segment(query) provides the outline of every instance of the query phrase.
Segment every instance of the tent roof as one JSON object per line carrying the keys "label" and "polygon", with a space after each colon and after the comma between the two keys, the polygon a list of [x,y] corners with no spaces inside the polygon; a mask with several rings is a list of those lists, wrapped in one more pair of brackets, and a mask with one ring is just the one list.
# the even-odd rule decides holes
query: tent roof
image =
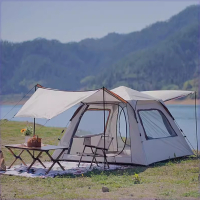
{"label": "tent roof", "polygon": [[173,100],[174,99],[183,97],[188,95],[194,93],[194,91],[190,91],[178,90],[157,90],[155,91],[142,91],[141,93],[152,96],[153,97],[160,100],[165,101]]}
{"label": "tent roof", "polygon": [[121,87],[118,87],[112,90],[110,90],[124,99],[128,101],[133,100],[156,100],[156,98],[144,93],[142,93],[136,90],[134,90],[130,88],[123,86],[119,86]]}
{"label": "tent roof", "polygon": [[126,103],[126,101],[137,100],[155,100],[159,99],[165,101],[175,98],[181,97],[189,94],[194,92],[192,91],[175,91],[171,90],[165,91],[148,91],[140,92],[124,86],[119,87],[112,90],[104,89],[105,93],[103,98],[103,89],[91,91],[78,92],[64,91],[55,90],[47,88],[38,88],[37,90],[24,105],[14,117],[24,117],[43,118],[50,119],[56,116],[70,108],[75,105],[82,102],[85,103],[99,103],[104,101],[109,102],[113,102],[117,103],[122,102]]}

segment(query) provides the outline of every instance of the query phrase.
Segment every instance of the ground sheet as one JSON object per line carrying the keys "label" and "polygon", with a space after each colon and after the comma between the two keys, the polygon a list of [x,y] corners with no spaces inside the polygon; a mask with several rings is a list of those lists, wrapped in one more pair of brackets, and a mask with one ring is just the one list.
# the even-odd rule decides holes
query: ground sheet
{"label": "ground sheet", "polygon": [[[63,162],[65,161],[59,163],[65,168],[65,171],[62,170],[58,164],[55,164],[54,166],[48,174],[45,174],[47,170],[51,165],[53,163],[49,162],[44,162],[44,166],[45,165],[47,169],[44,169],[40,163],[35,163],[29,171],[27,173],[27,167],[21,164],[22,165],[16,165],[11,168],[6,170],[6,172],[0,172],[2,174],[19,176],[30,177],[34,178],[38,177],[42,178],[51,177],[55,177],[59,175],[70,174],[76,175],[83,174],[95,169],[102,170],[104,170],[104,165],[100,163],[98,167],[96,164],[93,164],[92,168],[90,170],[90,163],[81,163],[79,168],[77,162]],[[110,165],[109,169],[105,169],[108,170],[124,169],[129,167],[128,166],[112,165]]]}

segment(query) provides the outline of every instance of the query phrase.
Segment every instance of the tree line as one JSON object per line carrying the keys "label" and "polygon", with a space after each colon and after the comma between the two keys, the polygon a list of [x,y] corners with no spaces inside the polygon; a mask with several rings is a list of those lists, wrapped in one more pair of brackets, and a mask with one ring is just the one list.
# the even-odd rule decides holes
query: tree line
{"label": "tree line", "polygon": [[24,94],[37,83],[49,87],[65,90],[74,90],[95,89],[104,86],[111,89],[117,86],[124,85],[137,90],[181,89],[190,90],[198,90],[199,64],[198,54],[199,52],[199,23],[198,18],[199,10],[199,6],[191,6],[164,22],[157,22],[147,27],[140,31],[124,34],[111,33],[104,37],[99,39],[86,39],[79,42],[63,43],[56,40],[47,40],[43,38],[36,38],[35,40],[18,43],[14,43],[7,41],[1,41],[0,45],[1,49],[1,80],[0,94]]}

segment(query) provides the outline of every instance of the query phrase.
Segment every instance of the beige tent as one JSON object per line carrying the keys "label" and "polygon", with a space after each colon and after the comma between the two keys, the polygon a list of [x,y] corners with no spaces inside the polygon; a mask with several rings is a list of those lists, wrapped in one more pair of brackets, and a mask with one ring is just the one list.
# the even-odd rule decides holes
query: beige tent
{"label": "beige tent", "polygon": [[[171,158],[192,155],[193,153],[175,122],[173,117],[165,105],[164,101],[184,96],[193,93],[193,91],[152,91],[140,92],[123,86],[110,90],[103,88],[94,91],[78,92],[69,92],[54,90],[46,88],[38,88],[37,90],[16,115],[15,117],[29,117],[50,119],[54,117],[75,105],[80,105],[72,117],[65,133],[59,142],[60,145],[69,147],[69,150],[65,152],[61,157],[62,160],[77,161],[80,159],[80,154],[83,150],[85,142],[89,139],[91,144],[96,145],[102,135],[108,135],[114,138],[107,154],[108,163],[120,163],[146,165]],[[91,161],[91,156],[84,156],[81,161]],[[87,124],[87,131],[80,129],[83,122]],[[96,132],[91,128],[99,126],[99,132]],[[104,161],[104,157],[97,157],[98,161]],[[56,150],[53,156],[58,154],[60,150]],[[91,153],[88,148],[88,153]]]}

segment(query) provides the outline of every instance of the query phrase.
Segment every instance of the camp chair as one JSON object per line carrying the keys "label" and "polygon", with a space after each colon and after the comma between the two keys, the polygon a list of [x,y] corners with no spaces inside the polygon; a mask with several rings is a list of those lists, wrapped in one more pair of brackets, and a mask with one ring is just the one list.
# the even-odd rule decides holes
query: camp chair
{"label": "camp chair", "polygon": [[[87,141],[90,139],[88,138],[85,139],[83,145],[84,143],[84,148],[82,153],[79,155],[81,155],[78,166],[79,167],[81,161],[83,156],[92,156],[92,159],[90,167],[91,169],[92,165],[93,162],[94,160],[98,167],[98,163],[96,157],[102,157],[102,155],[105,159],[105,161],[109,169],[109,165],[107,159],[106,153],[108,150],[112,142],[113,138],[114,137],[110,137],[107,135],[105,135],[105,148],[104,145],[104,136],[103,134],[100,138],[99,142],[98,142],[97,146],[91,145],[91,143]],[[85,151],[86,147],[91,148],[92,153],[85,153]]]}

